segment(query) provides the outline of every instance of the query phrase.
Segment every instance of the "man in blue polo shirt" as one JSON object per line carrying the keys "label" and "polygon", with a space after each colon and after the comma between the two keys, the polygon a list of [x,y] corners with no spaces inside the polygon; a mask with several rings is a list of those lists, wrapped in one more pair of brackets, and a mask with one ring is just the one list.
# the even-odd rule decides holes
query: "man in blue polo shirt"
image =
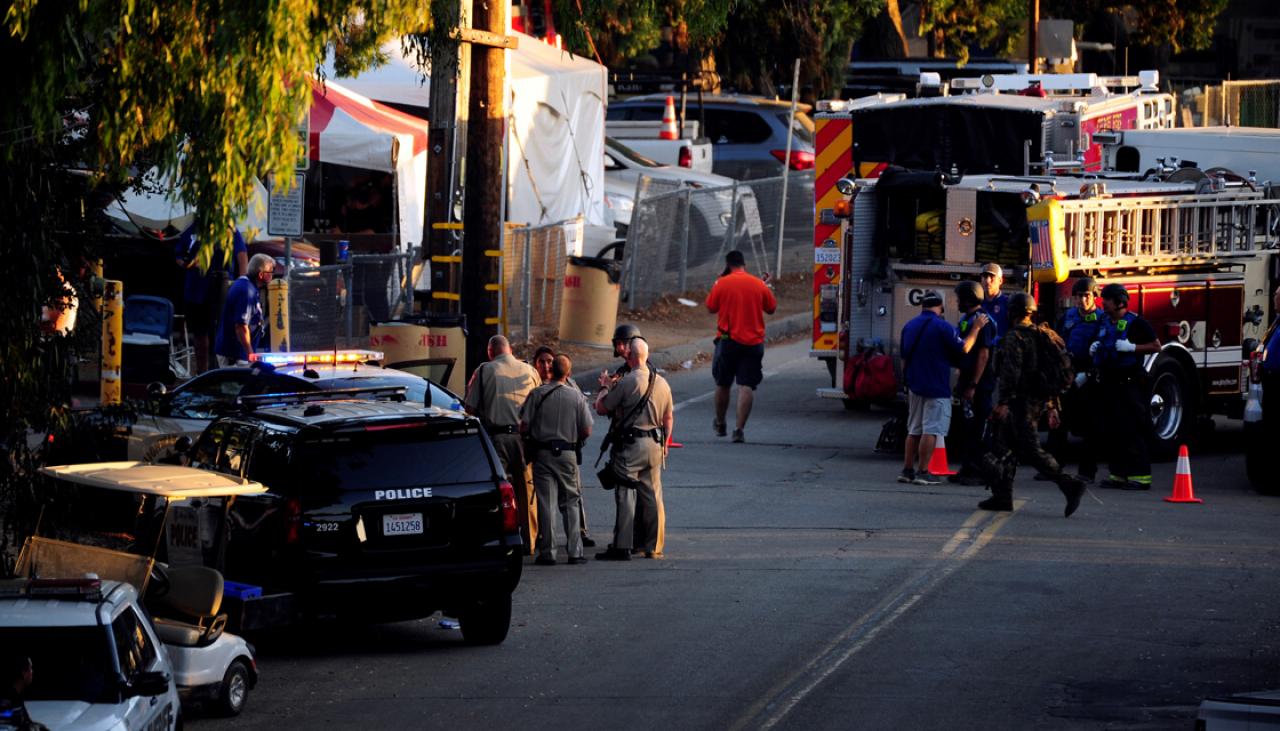
{"label": "man in blue polo shirt", "polygon": [[943,299],[939,293],[931,290],[925,293],[921,301],[922,312],[904,326],[900,341],[904,378],[908,392],[908,426],[903,469],[897,480],[901,482],[922,485],[940,485],[940,480],[929,472],[928,468],[938,436],[945,435],[949,429],[951,409],[951,370],[961,356],[971,350],[980,332],[989,320],[986,314],[978,314],[965,338],[961,340],[955,328],[943,318]]}
{"label": "man in blue polo shirt", "polygon": [[215,349],[220,367],[228,367],[247,360],[255,351],[265,326],[259,292],[272,280],[275,264],[274,259],[265,254],[255,254],[249,261],[246,275],[239,277],[229,288],[218,327]]}
{"label": "man in blue polo shirt", "polygon": [[996,327],[995,345],[998,346],[1000,338],[1004,336],[1009,328],[1009,296],[1001,293],[1003,281],[1003,272],[1000,265],[993,262],[983,264],[979,278],[986,295],[982,303],[983,310],[989,314]]}

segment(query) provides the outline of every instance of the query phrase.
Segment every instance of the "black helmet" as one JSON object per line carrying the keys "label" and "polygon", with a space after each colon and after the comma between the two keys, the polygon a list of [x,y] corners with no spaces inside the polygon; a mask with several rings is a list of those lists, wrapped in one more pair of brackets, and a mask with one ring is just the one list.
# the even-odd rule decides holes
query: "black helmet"
{"label": "black helmet", "polygon": [[1112,283],[1103,287],[1101,291],[1101,297],[1105,300],[1111,300],[1127,307],[1129,302],[1129,295],[1126,288],[1122,284],[1116,283]]}
{"label": "black helmet", "polygon": [[615,342],[630,340],[636,338],[644,338],[638,327],[632,324],[626,323],[617,326],[613,334],[612,341]]}
{"label": "black helmet", "polygon": [[1098,285],[1096,280],[1091,277],[1081,277],[1074,282],[1071,293],[1073,296],[1087,293],[1098,294]]}
{"label": "black helmet", "polygon": [[966,309],[982,303],[984,296],[984,292],[982,287],[979,283],[972,281],[963,281],[955,286],[955,292],[958,302],[961,307]]}
{"label": "black helmet", "polygon": [[1027,314],[1034,314],[1039,309],[1036,301],[1030,294],[1023,292],[1017,292],[1010,296],[1008,305],[1009,309],[1009,315],[1011,322],[1021,321]]}

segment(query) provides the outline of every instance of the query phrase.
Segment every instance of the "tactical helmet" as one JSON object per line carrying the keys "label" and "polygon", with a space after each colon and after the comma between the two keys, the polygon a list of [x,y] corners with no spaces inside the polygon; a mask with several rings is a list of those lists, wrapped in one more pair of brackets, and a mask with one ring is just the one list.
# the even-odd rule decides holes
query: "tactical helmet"
{"label": "tactical helmet", "polygon": [[630,340],[636,338],[643,338],[640,329],[634,325],[627,322],[616,327],[611,341],[616,342]]}
{"label": "tactical helmet", "polygon": [[1026,315],[1035,313],[1039,309],[1036,300],[1029,294],[1025,292],[1017,292],[1010,296],[1008,305],[1009,311],[1010,321],[1013,322],[1021,321]]}
{"label": "tactical helmet", "polygon": [[1122,284],[1116,283],[1112,283],[1103,287],[1101,291],[1101,297],[1105,300],[1111,300],[1127,307],[1129,302],[1129,295],[1126,288]]}
{"label": "tactical helmet", "polygon": [[1091,277],[1081,277],[1074,282],[1071,293],[1073,296],[1080,295],[1087,293],[1098,294],[1098,285],[1096,280]]}
{"label": "tactical helmet", "polygon": [[982,303],[984,297],[984,293],[982,287],[979,283],[972,281],[963,281],[955,286],[955,292],[959,305],[965,309]]}

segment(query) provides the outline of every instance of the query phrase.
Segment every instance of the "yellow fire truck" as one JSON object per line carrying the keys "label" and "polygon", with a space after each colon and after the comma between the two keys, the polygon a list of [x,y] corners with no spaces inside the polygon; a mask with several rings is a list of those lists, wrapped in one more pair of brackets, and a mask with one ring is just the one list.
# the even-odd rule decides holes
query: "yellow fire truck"
{"label": "yellow fire truck", "polygon": [[[1280,277],[1275,248],[1280,244],[1280,190],[1227,174],[1210,175],[1184,168],[1163,181],[1092,177],[974,175],[961,177],[890,169],[875,179],[841,179],[841,196],[824,215],[839,216],[833,254],[844,266],[836,301],[836,357],[845,363],[864,350],[880,350],[897,362],[898,340],[903,325],[918,313],[922,294],[929,289],[942,294],[949,319],[955,319],[954,286],[959,280],[976,277],[981,262],[995,261],[1007,269],[1005,292],[1024,288],[1035,295],[1047,319],[1069,307],[1071,283],[1082,275],[1125,284],[1131,294],[1130,308],[1153,325],[1162,344],[1161,352],[1147,356],[1145,366],[1151,377],[1151,411],[1160,450],[1171,450],[1188,437],[1197,417],[1223,413],[1238,418],[1244,409],[1249,357],[1271,317],[1270,293]],[[847,372],[835,388],[819,389],[819,395],[843,399],[850,408],[860,403],[857,383]]]}

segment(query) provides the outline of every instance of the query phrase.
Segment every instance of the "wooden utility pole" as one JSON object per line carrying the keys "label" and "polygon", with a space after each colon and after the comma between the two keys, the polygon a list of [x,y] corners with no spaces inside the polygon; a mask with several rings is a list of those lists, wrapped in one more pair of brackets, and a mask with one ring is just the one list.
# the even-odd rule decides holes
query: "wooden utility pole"
{"label": "wooden utility pole", "polygon": [[1039,0],[1029,0],[1028,35],[1028,72],[1031,74],[1038,74],[1038,23],[1040,11],[1040,5]]}
{"label": "wooden utility pole", "polygon": [[[461,40],[434,44],[430,49],[431,75],[427,172],[427,226],[423,254],[431,263],[431,281],[432,297],[429,309],[434,312],[458,312],[459,306],[462,220],[454,214],[454,205],[462,200],[460,168],[461,152],[466,143],[469,71],[468,55],[460,52]],[[460,26],[463,20],[460,2],[454,4],[446,18],[436,18],[436,22]]]}
{"label": "wooden utility pole", "polygon": [[467,318],[467,374],[486,359],[487,339],[498,332],[502,275],[500,268],[503,239],[502,202],[504,193],[503,162],[505,129],[504,66],[505,47],[514,47],[514,39],[505,37],[510,0],[472,0],[472,30],[461,35],[469,44],[471,61],[469,115],[466,147],[464,237],[461,298],[462,311]]}

